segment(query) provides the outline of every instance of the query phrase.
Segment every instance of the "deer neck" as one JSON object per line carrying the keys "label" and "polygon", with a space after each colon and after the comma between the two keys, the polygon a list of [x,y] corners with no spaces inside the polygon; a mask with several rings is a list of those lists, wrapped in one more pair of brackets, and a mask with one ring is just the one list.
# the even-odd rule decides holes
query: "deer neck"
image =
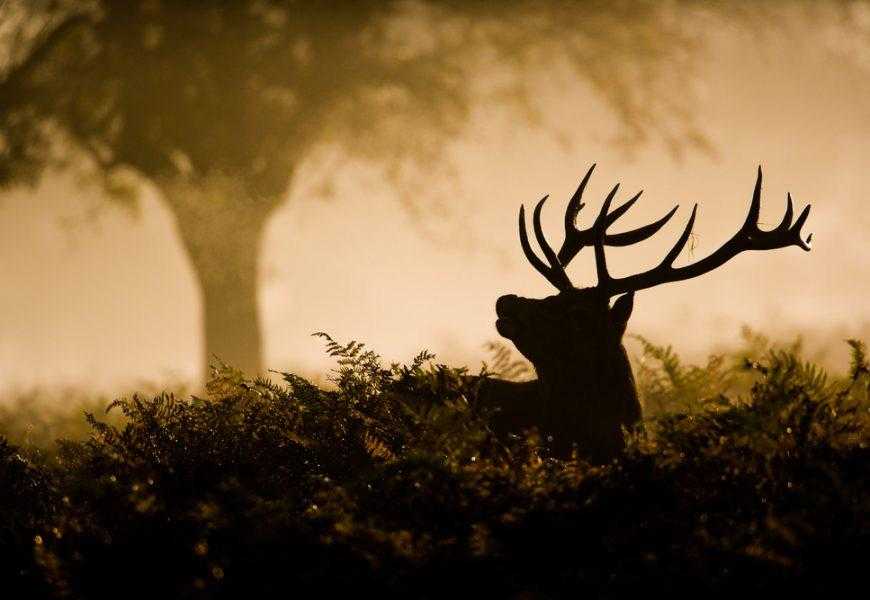
{"label": "deer neck", "polygon": [[[623,394],[626,387],[634,389],[632,372],[625,348],[621,345],[607,352],[596,355],[592,361],[560,361],[545,365],[535,365],[542,392],[575,397],[602,397]],[[626,382],[632,383],[627,387]]]}
{"label": "deer neck", "polygon": [[621,439],[621,429],[623,425],[629,427],[640,419],[641,414],[631,367],[625,349],[621,346],[593,362],[557,364],[538,370],[538,393],[546,426],[564,436],[578,440],[605,437]]}

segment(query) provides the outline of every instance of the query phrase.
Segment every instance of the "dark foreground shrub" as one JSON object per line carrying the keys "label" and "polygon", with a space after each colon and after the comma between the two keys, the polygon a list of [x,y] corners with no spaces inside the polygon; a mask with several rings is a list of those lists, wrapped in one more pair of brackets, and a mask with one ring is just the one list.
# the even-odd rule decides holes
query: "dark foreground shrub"
{"label": "dark foreground shrub", "polygon": [[377,356],[355,343],[340,345],[327,338],[329,351],[338,359],[334,390],[324,390],[288,373],[282,385],[248,380],[226,366],[216,370],[206,399],[163,396],[115,401],[108,409],[123,413],[124,425],[112,425],[88,414],[91,435],[85,442],[62,441],[50,461],[24,457],[7,445],[1,446],[3,580],[26,589],[27,597],[122,598],[444,597],[517,598],[631,597],[651,593],[699,597],[772,594],[801,597],[827,595],[864,581],[863,566],[870,551],[870,421],[864,348],[855,342],[851,376],[838,382],[784,352],[749,366],[758,379],[746,397],[709,396],[689,413],[663,414],[631,434],[625,457],[605,467],[552,459],[533,432],[506,445],[492,437],[474,405],[480,378],[433,363],[425,352],[405,366],[382,367]]}
{"label": "dark foreground shrub", "polygon": [[53,512],[56,500],[49,471],[38,466],[39,456],[33,454],[29,457],[0,437],[0,582],[12,584],[37,596],[48,595],[51,589],[35,559],[34,549],[42,543],[42,536],[46,530],[51,528],[55,519]]}

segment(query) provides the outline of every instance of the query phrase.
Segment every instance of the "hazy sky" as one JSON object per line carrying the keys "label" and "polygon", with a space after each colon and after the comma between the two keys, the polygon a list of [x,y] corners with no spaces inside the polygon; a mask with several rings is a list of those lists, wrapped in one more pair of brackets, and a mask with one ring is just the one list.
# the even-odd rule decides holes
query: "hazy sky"
{"label": "hazy sky", "polygon": [[[758,44],[738,31],[719,31],[701,63],[698,114],[717,155],[689,154],[679,163],[654,142],[628,157],[603,143],[613,124],[608,113],[582,85],[548,86],[548,74],[542,73],[539,88],[547,122],[569,134],[566,142],[496,106],[477,106],[466,133],[451,149],[459,179],[437,187],[449,211],[426,212],[428,237],[400,207],[396,193],[372,171],[349,164],[337,167],[334,198],[326,203],[309,195],[304,172],[285,206],[273,217],[266,237],[260,292],[267,368],[322,374],[331,364],[311,332],[325,330],[339,340],[359,339],[391,360],[407,359],[425,346],[447,363],[477,365],[487,356],[482,343],[499,338],[493,325],[495,298],[504,293],[540,297],[554,292],[523,257],[516,231],[517,208],[550,193],[544,217],[553,246],[561,243],[563,207],[591,162],[598,162],[581,219],[587,225],[610,186],[621,181],[621,200],[642,188],[646,192],[624,220],[623,228],[650,222],[679,202],[681,209],[666,229],[641,246],[608,251],[611,272],[621,275],[647,268],[662,257],[681,230],[694,202],[700,203],[694,259],[701,258],[727,239],[744,221],[758,163],[765,169],[762,223],[778,224],[789,190],[799,211],[807,202],[814,206],[804,232],[813,232],[814,249],[808,255],[797,248],[741,255],[708,276],[639,292],[629,329],[696,357],[737,338],[742,323],[778,337],[803,332],[815,347],[870,333],[868,247],[870,168],[870,71],[833,56],[813,40],[800,43],[777,37]],[[5,390],[72,384],[110,391],[139,382],[196,378],[200,353],[198,290],[169,215],[151,189],[144,193],[138,216],[102,204],[99,192],[57,175],[34,191],[18,190],[0,195],[0,271],[5,279],[0,301],[0,385]],[[582,252],[568,270],[576,286],[594,283],[594,259]],[[836,343],[833,359],[845,358],[845,345]],[[95,219],[88,216],[97,205],[104,208]]]}

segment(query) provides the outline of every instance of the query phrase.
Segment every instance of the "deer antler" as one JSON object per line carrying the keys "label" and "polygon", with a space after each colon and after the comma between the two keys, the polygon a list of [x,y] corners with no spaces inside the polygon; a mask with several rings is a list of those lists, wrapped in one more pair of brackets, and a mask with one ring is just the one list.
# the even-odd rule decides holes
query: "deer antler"
{"label": "deer antler", "polygon": [[748,215],[743,225],[726,243],[706,258],[687,266],[675,268],[673,263],[688,241],[697,213],[696,203],[680,238],[657,266],[645,272],[621,278],[613,278],[608,274],[604,246],[626,246],[645,240],[657,232],[676,212],[678,205],[660,219],[643,227],[617,234],[607,234],[607,229],[630,209],[640,196],[640,192],[611,212],[609,207],[619,188],[619,183],[608,194],[591,228],[579,230],[574,223],[583,205],[580,200],[596,165],[592,164],[569,202],[565,215],[565,239],[558,253],[554,252],[545,239],[540,221],[541,209],[548,196],[541,199],[534,209],[533,224],[536,239],[547,260],[547,265],[535,254],[529,243],[525,222],[524,206],[519,211],[519,234],[524,253],[533,266],[560,291],[573,287],[564,269],[584,246],[590,245],[594,247],[599,289],[603,289],[610,295],[636,291],[665,283],[693,278],[715,269],[743,251],[750,250],[771,250],[795,245],[806,251],[810,250],[811,234],[804,240],[801,235],[801,229],[809,214],[811,206],[807,205],[792,225],[793,201],[788,193],[786,212],[780,224],[773,230],[763,231],[758,228],[762,175],[760,166]]}
{"label": "deer antler", "polygon": [[[592,164],[568,204],[565,215],[565,238],[557,256],[546,241],[540,222],[541,209],[548,196],[544,196],[534,208],[533,223],[536,239],[550,265],[545,264],[534,252],[529,243],[525,222],[524,207],[520,206],[519,219],[519,231],[521,244],[527,258],[534,267],[560,291],[573,286],[564,269],[583,247],[595,243],[597,230],[604,231],[631,208],[641,195],[642,191],[609,214],[609,206],[619,187],[618,183],[610,192],[594,225],[590,228],[583,230],[578,229],[575,224],[577,216],[584,205],[581,201],[585,188],[596,165]],[[678,208],[678,205],[662,218],[651,224],[632,230],[616,234],[604,235],[603,244],[613,246],[626,246],[642,241],[652,236],[671,218]]]}
{"label": "deer antler", "polygon": [[760,231],[758,224],[762,179],[762,171],[759,165],[757,178],[748,214],[742,226],[729,240],[713,253],[698,262],[682,267],[674,268],[672,264],[684,247],[691,233],[697,212],[697,203],[693,209],[684,231],[671,249],[657,266],[647,271],[622,278],[611,278],[607,272],[603,246],[608,242],[605,233],[608,223],[604,216],[609,209],[607,200],[593,228],[596,235],[594,244],[599,281],[598,285],[612,295],[644,289],[666,283],[694,278],[717,268],[741,252],[749,250],[767,250],[783,248],[794,245],[810,252],[811,234],[804,240],[801,235],[801,229],[809,214],[811,206],[807,205],[792,225],[793,207],[791,196],[787,194],[787,205],[785,215],[777,227],[769,231]]}
{"label": "deer antler", "polygon": [[[576,228],[576,220],[580,210],[585,206],[581,201],[586,185],[596,165],[593,164],[580,183],[576,191],[570,200],[565,215],[565,238],[558,255],[560,261],[565,267],[584,246],[592,245],[596,239],[592,228],[581,230]],[[634,244],[653,236],[674,215],[679,207],[675,207],[658,221],[637,229],[621,233],[605,235],[604,244],[611,246],[625,246]],[[642,190],[608,216],[607,227],[614,222],[633,206],[643,192]],[[618,189],[618,183],[608,197],[612,199]]]}
{"label": "deer antler", "polygon": [[537,241],[549,263],[549,266],[543,263],[534,252],[530,246],[526,229],[524,208],[521,204],[519,214],[519,232],[521,244],[526,257],[535,268],[560,291],[569,289],[573,286],[557,256],[545,239],[540,221],[540,215],[542,207],[548,196],[544,196],[535,207],[533,215],[533,222],[534,230]]}

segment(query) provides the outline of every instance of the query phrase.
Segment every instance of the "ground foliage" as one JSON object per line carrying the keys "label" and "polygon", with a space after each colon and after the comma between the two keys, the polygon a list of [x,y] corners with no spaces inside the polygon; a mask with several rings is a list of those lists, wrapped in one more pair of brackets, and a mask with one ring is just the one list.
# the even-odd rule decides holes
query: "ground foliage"
{"label": "ground foliage", "polygon": [[870,378],[864,345],[852,340],[852,363],[846,376],[832,377],[800,359],[797,347],[771,350],[758,357],[712,359],[702,367],[685,366],[672,351],[644,340],[639,382],[650,417],[629,438],[623,458],[603,467],[553,459],[534,432],[516,440],[495,440],[474,400],[487,371],[475,375],[435,363],[432,355],[423,351],[408,364],[384,366],[379,356],[356,341],[343,345],[320,333],[338,364],[332,373],[333,389],[324,389],[290,373],[280,373],[281,384],[248,379],[228,365],[216,365],[205,398],[165,394],[116,400],[104,414],[86,414],[90,435],[43,449],[30,443],[17,447],[0,438],[0,580],[22,597],[239,598],[371,596],[437,598],[446,596],[500,598],[629,597],[640,593],[724,597],[742,594],[810,597],[864,585],[863,567],[870,550]]}

